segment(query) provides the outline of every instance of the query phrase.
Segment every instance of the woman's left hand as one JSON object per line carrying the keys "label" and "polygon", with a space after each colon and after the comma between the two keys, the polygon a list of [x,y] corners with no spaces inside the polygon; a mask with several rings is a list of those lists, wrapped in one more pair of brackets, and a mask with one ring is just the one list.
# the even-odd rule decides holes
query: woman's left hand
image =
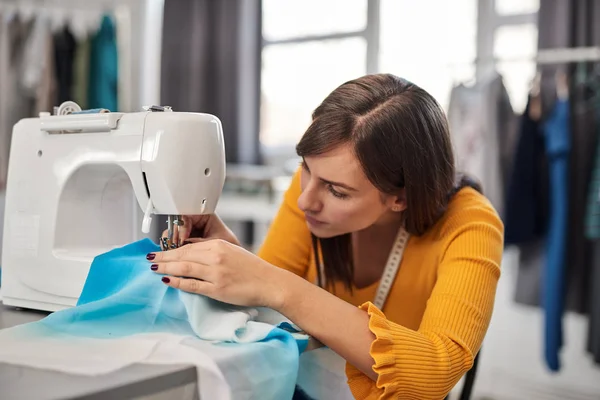
{"label": "woman's left hand", "polygon": [[290,273],[274,266],[241,247],[219,239],[214,239],[191,244],[173,250],[151,253],[146,257],[153,263],[151,267],[156,273],[164,275],[162,279],[164,283],[172,287],[188,292],[200,294],[226,303],[244,306],[263,306],[278,310],[285,300],[284,282]]}

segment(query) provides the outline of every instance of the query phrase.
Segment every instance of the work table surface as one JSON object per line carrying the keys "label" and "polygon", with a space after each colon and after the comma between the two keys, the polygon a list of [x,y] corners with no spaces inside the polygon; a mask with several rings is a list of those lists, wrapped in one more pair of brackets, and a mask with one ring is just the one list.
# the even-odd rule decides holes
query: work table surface
{"label": "work table surface", "polygon": [[[0,363],[0,399],[5,400],[50,400],[83,399],[87,400],[98,399],[133,399],[156,400],[165,398],[190,399],[197,399],[197,376],[195,367],[186,365],[133,365],[113,373],[100,376],[79,376],[56,372],[16,366]],[[5,306],[0,302],[0,329],[10,328],[14,326],[39,320],[45,317],[47,313],[21,309]]]}

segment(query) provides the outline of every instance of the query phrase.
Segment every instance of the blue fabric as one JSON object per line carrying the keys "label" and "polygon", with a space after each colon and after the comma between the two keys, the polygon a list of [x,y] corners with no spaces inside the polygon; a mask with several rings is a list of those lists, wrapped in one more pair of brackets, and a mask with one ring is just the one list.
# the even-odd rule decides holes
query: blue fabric
{"label": "blue fabric", "polygon": [[[244,394],[252,393],[252,396],[242,398],[278,399],[291,398],[294,392],[298,373],[300,353],[304,351],[308,342],[305,336],[296,337],[290,331],[294,332],[294,326],[287,322],[276,325],[252,321],[244,325],[246,335],[225,335],[232,340],[217,342],[203,340],[197,336],[207,330],[193,325],[189,313],[210,308],[189,308],[190,300],[213,301],[202,296],[183,292],[163,284],[157,274],[149,269],[150,264],[145,258],[147,253],[160,250],[158,246],[147,238],[96,257],[92,264],[77,306],[54,313],[37,322],[14,328],[17,335],[32,341],[38,335],[51,336],[56,334],[59,338],[108,339],[124,338],[147,333],[165,333],[189,336],[191,346],[214,346],[224,350],[209,350],[216,354],[222,354],[227,349],[227,355],[216,361],[225,377]],[[225,314],[244,311],[243,307],[228,306],[221,303]],[[11,329],[0,332],[0,348],[4,337],[15,340],[15,334],[5,336]]]}
{"label": "blue fabric", "polygon": [[88,108],[105,108],[113,112],[119,111],[118,106],[118,56],[116,32],[115,25],[112,19],[108,16],[104,16],[99,30],[91,40],[90,53],[90,65],[88,87],[88,95],[87,104]]}
{"label": "blue fabric", "polygon": [[546,248],[546,262],[543,280],[542,302],[545,312],[545,356],[547,365],[551,371],[558,371],[560,367],[559,352],[563,343],[562,317],[564,309],[566,236],[568,219],[568,164],[571,145],[570,128],[569,103],[564,100],[558,100],[552,113],[544,124],[544,131],[550,174],[550,215]]}

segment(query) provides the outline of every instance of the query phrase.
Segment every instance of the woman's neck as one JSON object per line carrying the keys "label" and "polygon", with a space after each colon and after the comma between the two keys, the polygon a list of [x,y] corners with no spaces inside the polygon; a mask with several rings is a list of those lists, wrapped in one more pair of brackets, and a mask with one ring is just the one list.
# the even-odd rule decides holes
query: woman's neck
{"label": "woman's neck", "polygon": [[371,230],[377,232],[387,232],[392,231],[397,232],[404,223],[405,221],[405,212],[395,212],[389,211],[383,215],[373,224],[364,230]]}

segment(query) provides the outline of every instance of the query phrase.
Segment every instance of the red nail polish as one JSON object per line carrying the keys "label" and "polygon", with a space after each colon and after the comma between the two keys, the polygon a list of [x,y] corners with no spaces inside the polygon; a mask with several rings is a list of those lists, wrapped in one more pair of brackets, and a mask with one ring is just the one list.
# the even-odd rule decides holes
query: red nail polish
{"label": "red nail polish", "polygon": [[148,253],[150,254],[146,254],[148,255],[146,256],[147,260],[151,261],[154,260],[155,256],[156,255],[152,253]]}
{"label": "red nail polish", "polygon": [[163,277],[162,280],[162,282],[167,283],[167,284],[170,283],[170,279],[167,277]]}
{"label": "red nail polish", "polygon": [[158,269],[158,265],[156,264],[152,264],[150,268],[152,269],[150,270],[156,271]]}

